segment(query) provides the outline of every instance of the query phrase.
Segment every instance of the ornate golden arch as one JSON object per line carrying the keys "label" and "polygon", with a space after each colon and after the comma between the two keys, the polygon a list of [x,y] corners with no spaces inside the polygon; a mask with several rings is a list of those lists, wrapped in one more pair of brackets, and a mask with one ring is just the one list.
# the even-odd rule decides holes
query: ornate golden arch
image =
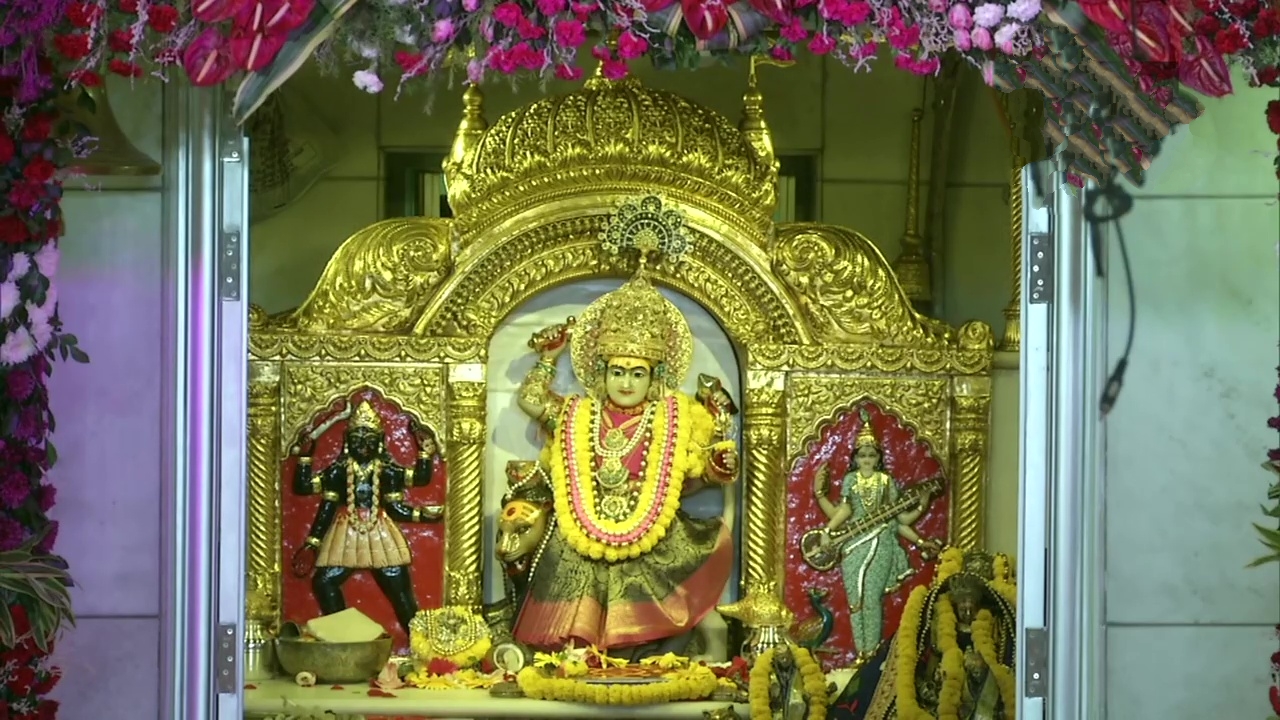
{"label": "ornate golden arch", "polygon": [[487,127],[477,89],[467,91],[465,115],[445,170],[456,219],[397,219],[382,221],[356,233],[336,252],[310,296],[297,310],[271,319],[257,310],[250,318],[250,619],[267,628],[279,621],[281,459],[302,408],[315,407],[344,388],[370,385],[383,389],[407,411],[441,429],[449,467],[445,535],[447,604],[474,605],[480,603],[487,345],[502,320],[527,300],[557,285],[587,278],[630,276],[634,265],[602,251],[598,238],[619,200],[655,193],[684,215],[694,244],[684,263],[657,268],[654,279],[700,303],[718,320],[744,353],[746,373],[742,398],[745,518],[741,559],[742,590],[773,593],[784,570],[785,471],[806,438],[827,418],[857,399],[870,397],[930,438],[954,482],[953,542],[980,546],[993,343],[989,326],[973,322],[957,330],[915,312],[885,259],[870,241],[852,230],[823,224],[772,224],[777,169],[758,101],[749,92],[741,131],[710,110],[630,81],[611,84],[597,79],[575,93],[538,100]]}

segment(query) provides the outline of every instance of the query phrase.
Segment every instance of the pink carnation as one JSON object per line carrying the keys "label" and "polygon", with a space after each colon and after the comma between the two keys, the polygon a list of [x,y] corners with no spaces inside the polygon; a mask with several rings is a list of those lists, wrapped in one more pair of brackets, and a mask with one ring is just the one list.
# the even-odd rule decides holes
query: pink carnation
{"label": "pink carnation", "polygon": [[618,41],[618,55],[624,59],[635,59],[641,57],[648,51],[649,47],[648,41],[644,38],[637,35],[630,31],[626,31],[619,36]]}
{"label": "pink carnation", "polygon": [[968,52],[972,47],[971,37],[969,31],[964,29],[956,29],[953,42],[957,50],[961,52]]}
{"label": "pink carnation", "polygon": [[951,8],[948,15],[948,20],[952,28],[958,30],[962,29],[967,30],[973,26],[973,18],[970,8],[965,3],[958,3]]}
{"label": "pink carnation", "polygon": [[586,40],[585,28],[581,22],[575,19],[558,20],[554,26],[554,37],[556,44],[564,47],[573,48],[580,47]]}
{"label": "pink carnation", "polygon": [[583,74],[582,68],[576,66],[564,64],[560,64],[555,67],[554,74],[559,79],[569,81],[575,81],[581,78]]}
{"label": "pink carnation", "polygon": [[520,7],[517,3],[508,1],[500,4],[495,7],[493,11],[493,18],[500,24],[507,27],[514,27],[523,19],[524,15]]}
{"label": "pink carnation", "polygon": [[782,38],[790,42],[796,43],[803,42],[808,36],[808,32],[804,26],[803,22],[799,17],[793,19],[781,27],[780,34]]}
{"label": "pink carnation", "polygon": [[564,11],[567,6],[566,0],[537,0],[536,5],[540,13],[546,17],[550,17],[558,14]]}
{"label": "pink carnation", "polygon": [[986,3],[977,7],[973,13],[974,21],[977,25],[986,28],[991,28],[996,26],[1004,17],[1004,6],[994,3]]}
{"label": "pink carnation", "polygon": [[59,251],[54,243],[47,243],[34,256],[34,261],[42,276],[52,279],[57,275],[59,264]]}
{"label": "pink carnation", "polygon": [[837,43],[836,39],[828,35],[822,33],[818,33],[813,36],[808,45],[809,51],[815,55],[823,55],[829,53],[836,47]]}
{"label": "pink carnation", "polygon": [[972,44],[978,49],[984,51],[988,51],[992,49],[993,45],[991,34],[985,27],[975,27],[971,33]]}

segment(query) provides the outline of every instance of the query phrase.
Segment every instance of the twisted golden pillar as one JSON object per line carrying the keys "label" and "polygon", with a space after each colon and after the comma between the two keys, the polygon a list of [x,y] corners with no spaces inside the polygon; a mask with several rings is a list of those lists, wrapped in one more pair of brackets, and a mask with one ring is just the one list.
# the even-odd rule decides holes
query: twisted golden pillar
{"label": "twisted golden pillar", "polygon": [[743,536],[742,585],[747,594],[764,588],[768,582],[776,582],[782,571],[784,546],[781,541],[784,518],[784,435],[785,431],[784,390],[785,377],[782,373],[752,371],[748,375],[743,425],[746,454],[744,485],[746,522]]}
{"label": "twisted golden pillar", "polygon": [[1024,227],[1024,198],[1023,167],[1027,161],[1019,156],[1017,140],[1013,143],[1010,179],[1011,256],[1012,286],[1011,298],[1003,313],[1006,323],[999,350],[1017,353],[1020,349],[1021,338],[1020,327],[1020,316],[1022,285],[1022,243]]}
{"label": "twisted golden pillar", "polygon": [[[954,482],[961,487],[986,487],[991,390],[991,377],[972,376],[954,379],[952,403]],[[985,512],[983,505],[984,492],[952,494],[957,504],[951,511],[951,516],[956,519],[951,531],[951,545],[962,548],[983,548],[982,523]]]}
{"label": "twisted golden pillar", "polygon": [[482,522],[483,454],[486,431],[485,402],[485,369],[482,363],[451,366],[449,374],[447,405],[449,445],[446,449],[449,473],[446,495],[445,539],[446,567],[450,568],[445,587],[445,605],[479,608],[482,600],[481,580],[484,559],[482,553]]}
{"label": "twisted golden pillar", "polygon": [[281,439],[280,416],[280,391],[278,366],[274,363],[250,362],[249,367],[247,430],[247,487],[246,622],[249,627],[264,632],[274,632],[278,623],[280,603],[281,543],[279,521],[281,496],[279,480]]}
{"label": "twisted golden pillar", "polygon": [[910,300],[920,309],[927,307],[933,297],[930,263],[925,254],[924,241],[920,233],[919,211],[920,199],[920,169],[922,110],[916,108],[912,113],[912,119],[907,186],[906,227],[901,242],[900,252],[892,266],[900,284]]}

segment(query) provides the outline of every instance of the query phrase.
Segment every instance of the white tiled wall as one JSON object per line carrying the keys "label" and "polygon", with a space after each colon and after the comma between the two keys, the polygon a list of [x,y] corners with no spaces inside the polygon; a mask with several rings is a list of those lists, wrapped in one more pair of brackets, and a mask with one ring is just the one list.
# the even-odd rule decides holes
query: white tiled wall
{"label": "white tiled wall", "polygon": [[[1223,101],[1206,100],[1207,114],[1169,141],[1123,225],[1133,268],[1137,315],[1136,342],[1124,390],[1106,429],[1106,529],[1107,715],[1112,720],[1218,717],[1261,720],[1270,714],[1267,693],[1270,654],[1278,648],[1273,628],[1280,619],[1280,568],[1245,569],[1245,565],[1262,551],[1250,523],[1261,522],[1269,475],[1258,467],[1277,437],[1264,423],[1273,414],[1280,321],[1277,184],[1267,155],[1253,150],[1276,145],[1264,122],[1264,107],[1275,92],[1251,90],[1241,84],[1240,95]],[[1108,289],[1111,345],[1118,353],[1127,327],[1127,299],[1113,237]]]}
{"label": "white tiled wall", "polygon": [[[57,550],[69,560],[76,585],[72,595],[78,621],[57,646],[56,661],[65,674],[55,696],[61,703],[60,720],[137,719],[159,718],[159,557],[161,517],[160,419],[163,261],[159,180],[69,180],[64,200],[67,234],[61,243],[62,259],[59,277],[59,307],[66,331],[75,334],[93,361],[86,365],[67,363],[56,366],[50,388],[60,458],[52,477],[60,492],[53,515],[61,524]],[[113,106],[123,128],[139,148],[158,160],[161,152],[161,86],[150,82],[134,88],[123,82],[110,85]]]}

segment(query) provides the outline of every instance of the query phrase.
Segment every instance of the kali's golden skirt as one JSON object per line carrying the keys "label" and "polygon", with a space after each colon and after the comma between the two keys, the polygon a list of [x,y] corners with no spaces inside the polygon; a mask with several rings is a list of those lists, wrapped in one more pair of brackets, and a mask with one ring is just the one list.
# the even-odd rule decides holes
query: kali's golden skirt
{"label": "kali's golden skirt", "polygon": [[368,521],[352,522],[347,510],[343,508],[339,512],[328,532],[324,536],[317,554],[316,567],[341,567],[353,569],[374,569],[410,565],[410,552],[404,536],[394,521],[381,511],[377,511],[377,520],[369,527],[363,527]]}
{"label": "kali's golden skirt", "polygon": [[673,637],[693,629],[718,603],[732,571],[733,547],[729,531],[719,519],[696,519],[679,512],[664,538],[649,552],[635,558],[612,563],[588,558],[576,553],[555,529],[531,578],[529,591],[517,619],[514,634],[517,640],[536,648],[559,650],[571,642],[593,644],[604,649],[632,647]]}

